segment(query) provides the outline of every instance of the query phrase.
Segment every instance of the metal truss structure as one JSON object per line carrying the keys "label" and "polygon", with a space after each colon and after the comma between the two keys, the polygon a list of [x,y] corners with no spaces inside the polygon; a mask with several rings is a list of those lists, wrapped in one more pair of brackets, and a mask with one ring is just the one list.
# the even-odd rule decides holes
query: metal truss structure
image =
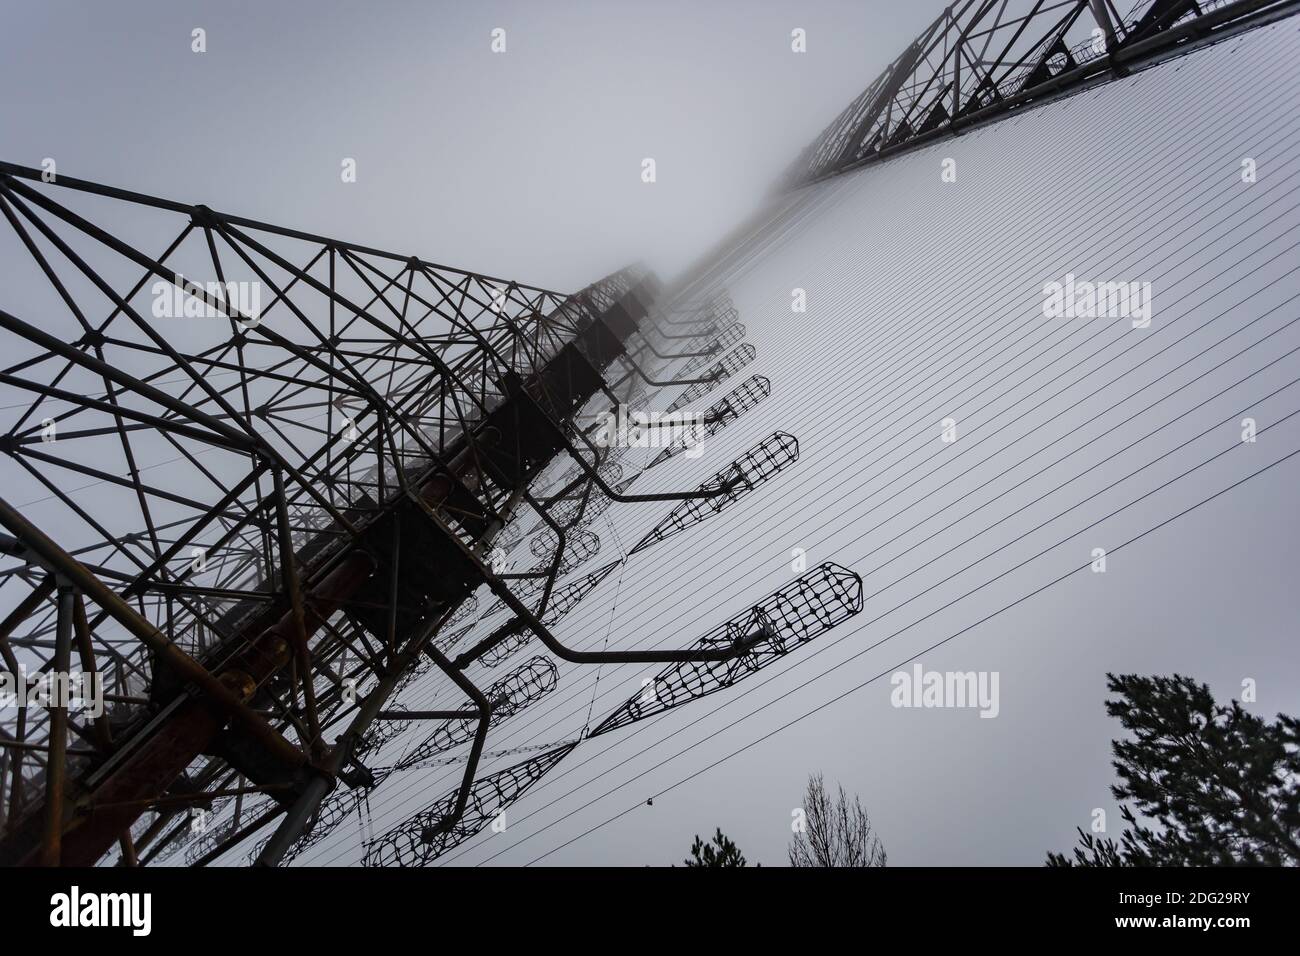
{"label": "metal truss structure", "polygon": [[[372,789],[377,779],[362,758],[407,726],[428,722],[473,727],[463,782],[423,825],[443,836],[467,831],[466,807],[487,813],[484,792],[519,795],[532,772],[475,780],[489,725],[529,699],[478,688],[464,670],[511,634],[497,634],[449,660],[486,591],[510,610],[513,626],[558,659],[576,663],[668,663],[738,658],[751,646],[579,652],[564,645],[548,627],[600,580],[552,592],[558,575],[595,553],[590,532],[570,529],[591,503],[724,499],[747,487],[739,475],[694,490],[634,495],[576,419],[588,403],[616,405],[650,385],[713,389],[754,356],[742,345],[698,377],[653,380],[641,361],[695,358],[701,351],[665,352],[653,343],[726,332],[723,301],[685,323],[645,324],[659,283],[642,269],[625,269],[570,295],[214,211],[9,164],[0,164],[6,266],[24,298],[0,303],[6,423],[0,435],[6,477],[0,507],[0,653],[8,670],[35,676],[81,671],[104,683],[105,711],[91,717],[68,706],[22,707],[0,728],[1,864],[94,865],[115,849],[126,866],[162,858],[189,840],[187,861],[202,866],[256,835],[263,838],[257,862],[274,866],[321,819],[356,801],[321,802],[337,787]],[[550,532],[542,564],[521,576],[494,572],[491,556],[503,531],[531,523]],[[388,710],[389,699],[431,667],[444,672],[466,701],[451,712]],[[560,458],[572,461],[572,479],[554,494],[535,494],[535,479]],[[190,841],[193,814],[232,806],[234,817]],[[530,661],[528,687],[549,683]]]}
{"label": "metal truss structure", "polygon": [[700,486],[700,491],[729,488],[725,494],[711,496],[681,503],[630,550],[629,555],[634,555],[657,543],[686,530],[729,507],[798,459],[799,447],[797,439],[788,433],[778,432],[767,438],[711,477]]}
{"label": "metal truss structure", "polygon": [[[365,866],[424,866],[495,821],[575,747],[577,743],[569,743],[476,781],[462,807],[458,802],[464,800],[464,795],[453,791],[433,805],[371,843],[363,859]],[[452,826],[445,825],[448,820],[456,821]]]}
{"label": "metal truss structure", "polygon": [[756,375],[751,377],[702,414],[702,436],[695,438],[680,436],[674,440],[646,465],[646,470],[653,468],[683,452],[701,440],[716,434],[747,411],[771,395],[771,384],[768,378]]}
{"label": "metal truss structure", "polygon": [[[623,269],[574,292],[561,292],[130,191],[0,162],[0,296],[0,469],[0,665],[24,681],[88,675],[102,713],[56,698],[0,711],[0,865],[142,865],[177,858],[201,867],[253,845],[249,862],[271,866],[297,857],[368,807],[374,789],[416,768],[464,760],[458,785],[365,845],[364,865],[425,865],[495,822],[582,742],[727,689],[862,611],[862,578],[837,564],[824,564],[679,649],[576,650],[551,631],[636,556],[728,509],[799,459],[799,441],[779,430],[692,489],[633,494],[640,476],[692,447],[679,437],[637,467],[625,449],[592,440],[604,412],[640,402],[654,389],[677,388],[670,414],[712,395],[757,358],[735,306],[723,292],[681,310],[658,307],[659,280],[639,266]],[[1098,83],[1295,11],[1300,0],[1141,0],[1125,14],[1106,0],[983,0],[957,0],[800,155],[783,182],[795,189]],[[480,777],[489,732],[557,690],[562,672],[557,665],[660,664],[656,678],[597,724],[529,748],[536,755]],[[602,548],[592,524],[616,504],[664,502],[672,509],[620,559],[584,570]],[[714,435],[770,396],[771,382],[753,374],[700,415],[704,436]],[[436,672],[457,702],[442,710],[402,705],[403,693]],[[378,760],[400,742],[402,758],[385,767]]]}
{"label": "metal truss structure", "polygon": [[[553,592],[549,606],[541,618],[547,626],[556,624],[573,609],[598,585],[621,565],[622,561],[615,561],[559,588]],[[508,636],[483,654],[481,661],[486,667],[498,666],[531,640],[531,635],[515,618],[506,625]]]}
{"label": "metal truss structure", "polygon": [[707,364],[710,358],[743,341],[746,333],[744,325],[738,322],[734,322],[715,338],[706,349],[686,363],[682,368],[680,374],[689,375],[694,373]]}
{"label": "metal truss structure", "polygon": [[1124,74],[1137,68],[1295,12],[1298,0],[1140,0],[1123,15],[1112,0],[957,0],[923,31],[801,154],[783,176],[783,188],[794,188],[869,164],[945,136],[956,134],[1015,110]]}
{"label": "metal truss structure", "polygon": [[[862,580],[856,573],[827,562],[707,634],[695,643],[699,659],[679,662],[658,674],[645,690],[609,715],[583,739],[605,734],[731,686],[863,610]],[[582,742],[575,740],[477,781],[469,795],[469,808],[452,828],[438,823],[451,817],[450,811],[457,795],[454,791],[370,843],[363,861],[366,866],[424,866],[498,820],[504,825],[506,810]],[[703,660],[719,647],[746,646],[746,653],[722,663]]]}
{"label": "metal truss structure", "polygon": [[[567,573],[580,564],[599,553],[600,547],[600,538],[595,533],[585,529],[579,529],[571,534],[566,541],[566,548],[559,565],[561,573]],[[547,559],[548,565],[559,548],[558,536],[547,528],[543,528],[530,539],[529,550],[534,557]]]}
{"label": "metal truss structure", "polygon": [[[704,482],[698,490],[703,492],[722,487],[730,489],[725,494],[683,501],[627,553],[629,558],[721,512],[798,459],[798,442],[793,436],[778,431]],[[627,559],[609,564],[548,594],[535,612],[544,624],[555,625]],[[481,662],[488,667],[498,666],[530,641],[532,637],[521,618],[511,618],[482,642]],[[770,393],[770,382],[755,376],[704,415],[717,429]],[[544,528],[540,533],[545,547],[551,547],[555,537]],[[529,587],[526,597],[533,597],[543,588]],[[725,408],[732,410],[729,416],[718,410]],[[499,610],[506,605],[500,602],[492,610]]]}
{"label": "metal truss structure", "polygon": [[[492,704],[494,715],[499,721],[511,717],[553,691],[558,684],[557,667],[548,657],[536,656],[490,686],[485,693]],[[430,757],[473,739],[475,728],[473,713],[468,713],[463,719],[442,724],[417,745],[409,750],[395,766],[399,770],[419,766]]]}
{"label": "metal truss structure", "polygon": [[668,406],[667,411],[671,413],[684,408],[713,391],[716,387],[752,362],[756,356],[756,349],[751,344],[743,344],[736,347],[702,374],[704,381],[694,383]]}

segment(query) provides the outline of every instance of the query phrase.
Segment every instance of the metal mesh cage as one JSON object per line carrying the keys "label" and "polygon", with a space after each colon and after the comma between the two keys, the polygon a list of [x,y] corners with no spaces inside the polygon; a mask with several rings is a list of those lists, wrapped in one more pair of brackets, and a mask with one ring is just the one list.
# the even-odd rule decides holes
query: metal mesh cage
{"label": "metal mesh cage", "polygon": [[757,486],[797,460],[799,453],[798,440],[785,432],[776,432],[703,483],[701,489],[728,487],[726,493],[713,497],[685,501],[676,507],[628,553],[634,554],[700,523],[709,517],[722,511],[754,490]]}
{"label": "metal mesh cage", "polygon": [[697,642],[698,649],[711,650],[758,638],[758,642],[743,656],[720,662],[684,662],[666,667],[638,693],[600,723],[590,736],[600,735],[727,688],[861,611],[863,605],[862,580],[857,574],[833,563],[825,563],[736,617],[715,628]]}
{"label": "metal mesh cage", "polygon": [[423,866],[480,831],[524,794],[577,745],[570,743],[475,781],[469,793],[465,811],[458,822],[448,828],[441,827],[442,822],[452,817],[458,793],[454,789],[435,804],[387,832],[368,846],[362,862],[364,866]]}
{"label": "metal mesh cage", "polygon": [[[486,692],[487,699],[493,703],[492,716],[497,720],[509,718],[554,690],[558,682],[558,673],[555,663],[539,654],[493,684]],[[476,718],[463,718],[445,722],[404,755],[397,765],[400,770],[415,767],[428,758],[472,739],[478,722]]]}
{"label": "metal mesh cage", "polygon": [[[698,437],[693,440],[696,445],[704,438],[710,437],[720,431],[747,411],[769,396],[771,392],[770,380],[765,377],[756,375],[751,377],[703,413],[702,439]],[[685,451],[693,442],[683,435],[665,448],[646,466],[648,470]]]}
{"label": "metal mesh cage", "polygon": [[712,380],[693,384],[668,406],[667,412],[676,411],[689,405],[712,391],[720,384],[731,376],[751,363],[756,358],[756,350],[753,345],[743,344],[735,348],[699,377],[707,377]]}

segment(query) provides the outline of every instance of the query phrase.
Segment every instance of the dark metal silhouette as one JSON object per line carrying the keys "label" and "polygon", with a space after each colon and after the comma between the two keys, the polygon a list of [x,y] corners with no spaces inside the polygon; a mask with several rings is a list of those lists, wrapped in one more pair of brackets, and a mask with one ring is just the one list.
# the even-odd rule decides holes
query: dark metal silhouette
{"label": "dark metal silhouette", "polygon": [[745,325],[737,322],[729,326],[708,345],[702,354],[690,359],[682,368],[679,374],[685,377],[693,374],[705,365],[716,356],[722,353],[727,349],[743,341],[746,333]]}
{"label": "dark metal silhouette", "polygon": [[[551,660],[542,656],[536,656],[493,684],[485,693],[495,719],[503,721],[536,702],[556,688],[558,681],[557,668]],[[430,757],[472,740],[475,734],[476,724],[474,717],[445,722],[404,755],[396,766],[399,770],[417,767]]]}
{"label": "dark metal silhouette", "polygon": [[863,605],[862,582],[860,576],[834,563],[826,563],[746,611],[709,632],[696,643],[701,650],[709,650],[741,640],[758,640],[745,655],[728,662],[683,662],[664,669],[589,734],[595,737],[730,687],[861,611]]}
{"label": "dark metal silhouette", "polygon": [[735,348],[701,375],[709,381],[693,384],[668,406],[667,411],[674,412],[686,407],[712,391],[721,383],[753,361],[756,356],[755,347],[749,344],[743,344]]}
{"label": "dark metal silhouette", "polygon": [[788,189],[871,163],[996,119],[1017,109],[1122,76],[1146,64],[1294,13],[1299,5],[1295,0],[1238,0],[1222,4],[1185,0],[1139,0],[1127,14],[1121,14],[1112,0],[1036,0],[1030,5],[1007,4],[1004,0],[957,0],[935,19],[801,154],[782,179]]}
{"label": "dark metal silhouette", "polygon": [[638,269],[624,270],[569,295],[181,203],[0,163],[0,214],[27,255],[6,263],[6,276],[42,303],[38,316],[21,317],[0,308],[7,418],[0,432],[0,451],[27,485],[4,495],[43,494],[42,527],[2,498],[0,654],[11,669],[68,671],[73,662],[105,679],[111,709],[93,723],[64,709],[3,715],[7,814],[0,863],[91,865],[117,847],[125,860],[147,862],[180,837],[190,810],[231,785],[265,795],[266,808],[200,856],[202,863],[275,823],[259,862],[278,863],[337,783],[363,774],[356,753],[387,702],[426,658],[449,676],[479,717],[455,811],[466,805],[493,704],[444,654],[439,636],[475,613],[470,596],[485,586],[558,658],[585,663],[680,659],[686,651],[583,652],[564,646],[493,570],[488,557],[502,528],[528,513],[552,527],[549,509],[529,488],[554,459],[569,456],[592,488],[610,501],[675,501],[729,490],[633,495],[589,468],[598,453],[572,420],[591,401],[621,400],[607,380],[654,382],[629,349],[658,291],[658,280]]}
{"label": "dark metal silhouette", "polygon": [[[552,595],[547,611],[542,617],[543,624],[554,625],[572,610],[598,585],[623,563],[617,560],[575,581],[556,589]],[[515,653],[532,639],[532,635],[515,618],[503,627],[504,638],[493,644],[479,659],[486,667],[496,667]]]}
{"label": "dark metal silhouette", "polygon": [[702,416],[703,426],[700,436],[679,436],[646,465],[646,470],[653,468],[717,433],[770,395],[771,387],[769,379],[758,375],[752,376],[721,400],[709,408]]}
{"label": "dark metal silhouette", "polygon": [[694,526],[727,508],[751,492],[759,485],[798,459],[799,449],[797,438],[786,433],[776,432],[703,483],[701,489],[729,488],[725,493],[705,500],[684,502],[673,510],[635,546],[628,552],[630,556]]}
{"label": "dark metal silhouette", "polygon": [[362,861],[364,866],[424,866],[489,825],[521,797],[574,748],[577,743],[570,743],[475,781],[470,790],[467,806],[462,814],[455,814],[457,793],[453,791],[423,811],[387,832],[368,846]]}

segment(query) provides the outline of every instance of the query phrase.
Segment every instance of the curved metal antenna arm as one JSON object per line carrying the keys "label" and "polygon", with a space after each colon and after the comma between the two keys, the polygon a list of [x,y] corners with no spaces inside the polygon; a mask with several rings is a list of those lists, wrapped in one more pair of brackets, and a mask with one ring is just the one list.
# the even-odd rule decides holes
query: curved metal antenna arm
{"label": "curved metal antenna arm", "polygon": [[[561,659],[575,663],[674,663],[696,661],[726,661],[742,656],[765,638],[761,636],[747,640],[738,639],[729,647],[718,650],[704,650],[697,647],[683,650],[582,652],[572,649],[561,643],[524,603],[514,595],[510,588],[457,537],[453,535],[449,536],[466,558],[476,563],[483,579],[490,589],[539,639],[549,651]],[[417,496],[414,502],[431,520],[441,525],[442,521],[430,506]],[[455,669],[453,663],[442,657],[449,668]]]}
{"label": "curved metal antenna arm", "polygon": [[767,639],[762,635],[744,640],[738,639],[728,647],[717,650],[694,648],[678,650],[624,651],[577,651],[561,643],[540,620],[498,579],[493,575],[488,577],[488,584],[493,591],[538,638],[549,651],[561,659],[575,663],[667,663],[725,661],[742,656],[755,646]]}
{"label": "curved metal antenna arm", "polygon": [[[716,354],[719,350],[715,348],[672,354],[667,354],[659,352],[648,338],[644,338],[646,347],[653,355],[662,360],[676,360],[686,358],[705,356]],[[690,336],[693,338],[697,336]]]}
{"label": "curved metal antenna arm", "polygon": [[665,340],[688,340],[698,338],[718,332],[716,325],[712,324],[710,326],[697,332],[685,333],[672,333],[664,331],[656,325],[649,330],[657,334]]}
{"label": "curved metal antenna arm", "polygon": [[[612,500],[624,503],[663,501],[683,501],[713,498],[730,493],[735,483],[729,483],[713,488],[703,488],[688,492],[675,492],[632,495],[619,493],[607,484],[598,471],[584,460],[566,436],[560,436],[563,445],[583,471],[602,492]],[[579,436],[590,451],[598,458],[601,452],[584,433],[578,432]]]}
{"label": "curved metal antenna arm", "polygon": [[[668,380],[661,381],[651,379],[634,360],[629,354],[623,354],[620,358],[628,364],[634,373],[640,377],[646,384],[656,387],[684,385],[715,382],[718,376],[714,375],[696,378]],[[626,375],[616,383],[615,388],[630,376]]]}
{"label": "curved metal antenna arm", "polygon": [[441,651],[431,644],[425,651],[444,672],[467,694],[477,707],[479,718],[462,781],[452,812],[437,823],[436,831],[448,832],[460,821],[464,814],[475,777],[489,727],[493,704]]}

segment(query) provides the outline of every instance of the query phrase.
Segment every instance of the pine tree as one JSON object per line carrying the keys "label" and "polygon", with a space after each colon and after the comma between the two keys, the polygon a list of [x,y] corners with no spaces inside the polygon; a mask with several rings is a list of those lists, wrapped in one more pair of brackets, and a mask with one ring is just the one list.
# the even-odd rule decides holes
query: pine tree
{"label": "pine tree", "polygon": [[705,844],[697,834],[691,849],[691,857],[683,861],[686,867],[747,867],[747,861],[734,842],[725,836],[718,827],[711,843]]}
{"label": "pine tree", "polygon": [[1113,764],[1121,782],[1111,787],[1115,799],[1133,801],[1120,809],[1127,826],[1118,843],[1079,831],[1080,843],[1070,855],[1048,853],[1049,866],[1145,866],[1300,865],[1300,720],[1280,713],[1272,723],[1246,712],[1235,699],[1227,706],[1217,705],[1208,687],[1183,676],[1151,677],[1108,674],[1108,689],[1117,697],[1106,702],[1107,714],[1120,720],[1133,739],[1112,741]]}

